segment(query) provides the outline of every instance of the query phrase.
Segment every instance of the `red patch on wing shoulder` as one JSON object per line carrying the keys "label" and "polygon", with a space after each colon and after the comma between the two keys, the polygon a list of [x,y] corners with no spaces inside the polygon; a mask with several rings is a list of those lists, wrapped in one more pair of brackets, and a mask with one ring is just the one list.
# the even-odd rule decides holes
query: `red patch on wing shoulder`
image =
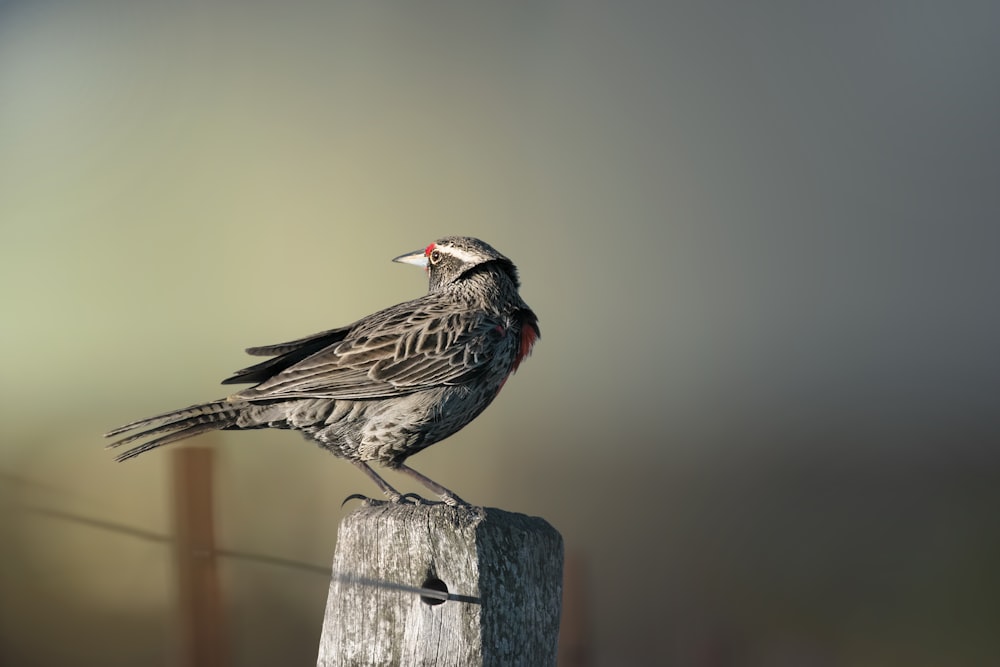
{"label": "red patch on wing shoulder", "polygon": [[525,323],[521,330],[518,352],[512,370],[516,371],[522,361],[529,355],[534,344],[538,338],[538,330],[532,323]]}

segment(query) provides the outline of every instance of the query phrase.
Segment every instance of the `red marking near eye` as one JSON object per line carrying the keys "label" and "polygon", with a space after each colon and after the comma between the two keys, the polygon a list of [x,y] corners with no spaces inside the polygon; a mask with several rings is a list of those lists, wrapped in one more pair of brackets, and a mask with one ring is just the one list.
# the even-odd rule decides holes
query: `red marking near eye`
{"label": "red marking near eye", "polygon": [[432,252],[436,246],[436,244],[432,242],[426,247],[425,252],[425,256],[429,257]]}

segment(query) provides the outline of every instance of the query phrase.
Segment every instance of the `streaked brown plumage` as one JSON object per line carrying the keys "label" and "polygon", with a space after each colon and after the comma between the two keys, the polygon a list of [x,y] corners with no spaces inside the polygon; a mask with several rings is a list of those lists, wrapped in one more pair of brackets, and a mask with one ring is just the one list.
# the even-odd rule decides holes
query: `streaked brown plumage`
{"label": "streaked brown plumage", "polygon": [[425,296],[387,308],[347,326],[285,343],[247,349],[249,355],[274,357],[237,372],[223,384],[251,383],[255,385],[222,399],[130,423],[109,432],[106,437],[126,436],[108,445],[113,448],[147,439],[116,457],[120,462],[160,446],[212,430],[279,428],[298,430],[324,448],[359,465],[394,503],[403,498],[367,464],[372,461],[412,475],[450,504],[460,503],[456,495],[404,464],[407,457],[457,432],[485,410],[540,336],[536,316],[518,294],[519,281],[515,264],[485,243],[472,237],[447,237],[394,260],[424,266],[429,273],[429,291]]}

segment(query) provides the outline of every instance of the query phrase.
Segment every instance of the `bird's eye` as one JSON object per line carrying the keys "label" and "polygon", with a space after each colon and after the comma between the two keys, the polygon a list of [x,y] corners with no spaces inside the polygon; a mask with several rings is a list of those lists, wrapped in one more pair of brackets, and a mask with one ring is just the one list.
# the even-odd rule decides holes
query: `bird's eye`
{"label": "bird's eye", "polygon": [[429,254],[429,259],[431,264],[436,264],[441,260],[442,254],[439,250],[434,250]]}

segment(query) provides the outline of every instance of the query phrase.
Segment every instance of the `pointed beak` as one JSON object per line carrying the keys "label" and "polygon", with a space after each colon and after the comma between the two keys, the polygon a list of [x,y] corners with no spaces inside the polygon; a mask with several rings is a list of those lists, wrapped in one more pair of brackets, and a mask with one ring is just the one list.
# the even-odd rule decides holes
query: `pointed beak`
{"label": "pointed beak", "polygon": [[404,263],[426,268],[427,266],[427,259],[424,248],[416,251],[396,257],[392,260],[393,262]]}

